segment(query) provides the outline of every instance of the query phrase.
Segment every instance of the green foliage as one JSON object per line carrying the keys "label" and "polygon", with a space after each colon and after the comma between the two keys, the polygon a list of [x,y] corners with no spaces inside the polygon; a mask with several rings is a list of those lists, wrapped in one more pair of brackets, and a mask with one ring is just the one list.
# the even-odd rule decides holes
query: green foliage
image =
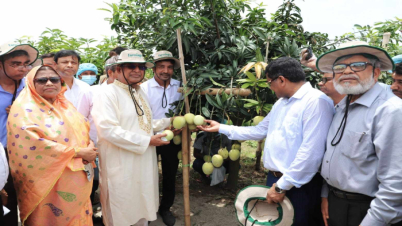
{"label": "green foliage", "polygon": [[40,36],[38,41],[31,40],[32,37],[24,36],[17,40],[17,42],[22,43],[28,43],[36,47],[39,51],[40,55],[53,52],[54,53],[64,49],[77,51],[81,57],[81,63],[92,63],[97,66],[100,76],[104,71],[104,64],[105,60],[109,57],[109,51],[116,47],[118,42],[116,38],[112,37],[108,38],[106,37],[97,44],[94,44],[98,41],[94,39],[77,38],[69,37],[62,31],[58,29],[53,29],[47,28]]}

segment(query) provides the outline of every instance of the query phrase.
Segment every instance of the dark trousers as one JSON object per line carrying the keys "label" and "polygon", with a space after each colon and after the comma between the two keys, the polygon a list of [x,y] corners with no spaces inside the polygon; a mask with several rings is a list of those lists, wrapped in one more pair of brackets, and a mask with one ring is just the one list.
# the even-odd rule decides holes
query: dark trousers
{"label": "dark trousers", "polygon": [[[4,217],[4,225],[11,226],[18,226],[18,205],[16,191],[14,187],[13,179],[11,175],[11,170],[6,184],[4,188],[8,195],[8,198],[7,205],[4,205],[11,211],[6,215]],[[8,154],[7,149],[5,149],[7,158],[8,160]]]}
{"label": "dark trousers", "polygon": [[[329,213],[329,217],[328,222],[329,226],[359,226],[362,221],[366,215],[371,203],[372,199],[366,200],[353,200],[342,198],[335,196],[333,192],[329,191],[328,200],[329,205],[328,209]],[[392,225],[401,226],[402,222]]]}
{"label": "dark trousers", "polygon": [[[321,199],[322,177],[318,174],[316,174],[309,183],[304,185],[299,188],[294,187],[286,192],[286,196],[291,202],[293,206],[295,214],[293,226],[323,226],[324,224],[322,217],[321,210]],[[268,173],[266,185],[270,187],[280,179],[276,177],[269,173]]]}
{"label": "dark trousers", "polygon": [[161,203],[159,209],[162,210],[169,210],[172,205],[173,205],[175,197],[175,190],[176,174],[178,169],[179,159],[177,158],[177,154],[181,149],[181,145],[175,145],[172,141],[169,145],[157,147],[157,155],[161,155],[162,177],[162,198]]}

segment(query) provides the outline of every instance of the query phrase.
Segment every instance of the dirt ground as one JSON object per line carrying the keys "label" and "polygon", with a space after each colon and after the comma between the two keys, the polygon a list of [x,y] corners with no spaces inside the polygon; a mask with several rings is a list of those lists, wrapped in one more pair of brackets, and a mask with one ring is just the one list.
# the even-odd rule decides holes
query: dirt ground
{"label": "dirt ground", "polygon": [[[240,224],[237,221],[234,206],[234,201],[238,191],[248,185],[257,184],[265,185],[267,171],[262,168],[259,172],[254,170],[255,162],[255,156],[256,142],[247,141],[242,144],[241,157],[241,168],[239,174],[239,179],[237,188],[233,190],[228,189],[226,185],[226,180],[222,183],[212,187],[203,182],[198,173],[190,168],[190,204],[191,226],[235,226]],[[176,216],[176,226],[184,226],[183,182],[181,164],[177,173],[176,186],[176,196],[174,204],[171,209],[172,213]],[[158,219],[150,223],[150,226],[165,226],[158,214]],[[100,226],[101,224],[95,224],[95,226]],[[160,172],[160,181],[162,176]],[[99,211],[97,215],[101,214]]]}

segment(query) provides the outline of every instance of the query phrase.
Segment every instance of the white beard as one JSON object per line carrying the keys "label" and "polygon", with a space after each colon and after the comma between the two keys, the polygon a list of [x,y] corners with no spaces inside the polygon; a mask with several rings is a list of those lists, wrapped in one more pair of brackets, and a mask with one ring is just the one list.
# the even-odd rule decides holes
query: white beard
{"label": "white beard", "polygon": [[[348,94],[355,95],[362,94],[369,90],[375,83],[373,76],[365,80],[361,80],[358,76],[354,74],[349,74],[351,75],[344,75],[337,79],[339,80],[334,79],[333,82],[335,89],[341,94]],[[352,85],[348,82],[342,83],[344,84],[339,84],[338,81],[344,78],[354,78],[358,81],[358,85]]]}

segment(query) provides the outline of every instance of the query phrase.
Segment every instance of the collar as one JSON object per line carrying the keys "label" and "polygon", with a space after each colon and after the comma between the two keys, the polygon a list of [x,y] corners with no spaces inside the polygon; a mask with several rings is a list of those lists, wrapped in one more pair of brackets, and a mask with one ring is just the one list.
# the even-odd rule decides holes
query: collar
{"label": "collar", "polygon": [[[156,82],[155,78],[153,78],[149,80],[150,84],[150,87],[162,87],[163,89],[163,86],[159,85],[157,81]],[[170,84],[165,88],[169,88],[171,86],[179,86],[179,82],[173,79],[171,79],[170,82]]]}
{"label": "collar", "polygon": [[[113,83],[111,83],[119,87],[128,91],[129,91],[129,88],[127,84],[121,82],[117,79],[115,79]],[[137,86],[136,88],[132,89],[135,91],[138,90]]]}
{"label": "collar", "polygon": [[[359,104],[365,106],[369,108],[372,104],[377,98],[383,90],[384,88],[380,87],[382,86],[377,83],[374,86],[365,93],[354,102],[350,104],[352,105],[355,104]],[[346,100],[347,96],[346,96],[335,106],[337,107],[341,107],[339,108],[344,109],[346,105]]]}
{"label": "collar", "polygon": [[[17,87],[17,92],[20,92],[25,86],[25,78],[26,77],[22,78],[18,88]],[[6,92],[1,85],[0,86],[0,91]]]}
{"label": "collar", "polygon": [[302,85],[294,95],[290,98],[289,99],[289,100],[293,98],[296,99],[300,99],[306,94],[307,94],[310,89],[312,89],[312,87],[310,83],[306,81],[305,84]]}

